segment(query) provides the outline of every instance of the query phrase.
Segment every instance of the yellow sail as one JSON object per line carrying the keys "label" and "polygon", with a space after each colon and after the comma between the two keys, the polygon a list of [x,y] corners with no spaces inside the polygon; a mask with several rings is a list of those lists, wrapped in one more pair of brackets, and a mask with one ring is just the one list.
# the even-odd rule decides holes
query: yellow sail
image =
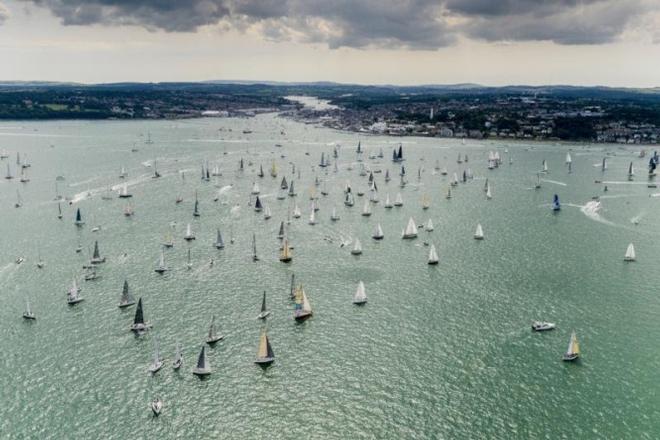
{"label": "yellow sail", "polygon": [[272,177],[277,177],[277,167],[275,163],[273,161],[270,173]]}
{"label": "yellow sail", "polygon": [[259,345],[258,350],[257,357],[260,358],[264,358],[268,357],[267,342],[267,338],[266,331],[262,330],[260,337]]}
{"label": "yellow sail", "polygon": [[574,353],[579,355],[580,353],[579,343],[577,338],[574,333],[573,336],[573,353]]}
{"label": "yellow sail", "polygon": [[289,245],[287,240],[285,239],[283,243],[282,252],[281,250],[280,260],[289,260],[292,258]]}
{"label": "yellow sail", "polygon": [[294,295],[296,304],[302,304],[303,302],[303,296],[304,292],[303,289],[302,284],[297,287],[296,287]]}

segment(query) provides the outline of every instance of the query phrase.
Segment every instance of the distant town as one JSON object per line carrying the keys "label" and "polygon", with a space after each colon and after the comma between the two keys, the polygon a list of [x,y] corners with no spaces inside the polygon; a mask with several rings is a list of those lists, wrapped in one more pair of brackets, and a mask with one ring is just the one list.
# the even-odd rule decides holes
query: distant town
{"label": "distant town", "polygon": [[[472,85],[400,87],[347,85],[330,83],[307,83],[303,84],[222,82],[143,84],[137,83],[87,85],[59,83],[18,83],[0,83],[0,119],[173,119],[207,117],[250,117],[267,112],[278,112],[283,116],[307,123],[318,124],[335,129],[377,134],[482,139],[508,139],[572,141],[630,144],[660,144],[660,89],[618,89],[599,87],[554,86],[550,87],[487,87]],[[311,105],[290,96],[316,97],[322,105]]]}

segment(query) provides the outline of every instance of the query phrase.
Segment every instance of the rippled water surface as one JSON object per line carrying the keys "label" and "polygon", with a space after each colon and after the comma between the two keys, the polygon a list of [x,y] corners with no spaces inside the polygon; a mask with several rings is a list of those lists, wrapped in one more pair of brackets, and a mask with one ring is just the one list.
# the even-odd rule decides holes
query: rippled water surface
{"label": "rippled water surface", "polygon": [[[0,186],[0,330],[0,436],[7,438],[553,438],[658,438],[660,431],[658,376],[660,362],[659,240],[660,200],[646,184],[645,159],[637,158],[638,149],[614,146],[458,141],[441,139],[376,137],[336,132],[267,115],[254,118],[143,122],[8,122],[0,124],[0,146],[12,154],[0,164],[3,175],[8,162],[16,175],[16,150],[31,163],[29,183],[2,179]],[[355,192],[368,190],[355,151],[359,139],[365,151],[363,164],[374,171],[381,202],[373,205],[371,217],[360,216],[365,194],[351,209],[343,206],[343,187],[349,179]],[[139,339],[128,331],[135,308],[117,309],[124,278],[143,303],[154,330]],[[266,323],[277,361],[265,371],[254,364],[261,323],[255,319],[265,289],[272,314]],[[208,351],[214,374],[202,382],[190,373],[213,314],[225,339]],[[304,285],[315,315],[303,324],[296,324],[288,294],[291,273]],[[297,202],[303,214],[288,226],[295,259],[288,266],[278,261],[277,229]],[[107,259],[98,281],[81,281],[94,239]],[[124,165],[135,217],[124,217],[124,200],[101,198],[122,181],[117,176]],[[331,194],[319,197],[318,225],[309,226],[310,192],[317,175]],[[401,231],[411,215],[419,225],[432,218],[435,231],[421,231],[417,240],[401,240]],[[267,221],[247,203],[254,180],[274,216]],[[567,365],[560,360],[574,329],[582,344],[582,361]],[[168,230],[175,236],[175,246],[164,254],[171,271],[161,277],[153,271]],[[402,142],[409,185],[399,189],[399,165],[390,162],[392,148]],[[445,199],[450,176],[469,167],[475,178],[453,189],[453,198]],[[147,373],[157,335],[166,366],[152,378]],[[84,302],[69,308],[64,298],[74,276],[80,280]],[[299,196],[278,201],[276,195],[282,175],[294,180]],[[318,168],[321,152],[330,157],[335,144],[339,147],[338,171]],[[557,330],[541,335],[529,331],[533,318],[557,322]],[[199,173],[203,162],[220,166],[223,175],[203,183]],[[363,308],[350,303],[359,280],[364,281],[369,301]],[[182,344],[185,360],[180,373],[170,368],[177,341]],[[63,203],[64,219],[57,220],[56,176],[64,176],[57,189],[73,203]],[[505,162],[498,170],[487,170],[488,151],[497,149]],[[392,199],[401,191],[405,206],[388,210],[382,206],[387,192]],[[153,419],[149,404],[156,395],[166,402],[162,416]],[[360,238],[364,253],[357,257],[339,243]],[[426,242],[435,244],[441,263],[428,267]],[[638,262],[624,264],[623,255],[629,242],[635,243]],[[539,190],[532,189],[544,158],[550,167]],[[36,323],[20,319],[28,297],[37,316]],[[550,201],[556,192],[564,205],[561,213],[550,212]],[[187,222],[198,237],[189,246],[182,238]],[[212,246],[219,227],[228,245],[221,251]],[[81,209],[86,225],[79,229],[72,224],[76,207]],[[386,239],[377,242],[370,238],[377,223],[381,223]],[[251,236],[255,233],[260,262],[252,262]],[[484,225],[485,241],[472,238],[477,223]],[[192,218],[194,193],[198,193],[201,217]],[[570,148],[574,172],[568,175],[564,160]],[[632,160],[638,173],[630,183],[626,171]],[[449,177],[433,171],[436,160],[449,171]],[[485,200],[485,178],[492,187],[493,200]],[[331,207],[336,206],[342,220],[330,222]],[[274,161],[279,173],[276,180],[267,175]],[[193,269],[186,270],[186,253],[190,247]],[[421,209],[424,194],[432,200],[429,210]],[[606,154],[609,168],[603,173],[598,165]],[[25,204],[15,210],[17,188]],[[457,164],[457,154],[468,155],[469,163]],[[152,180],[154,162],[163,177]],[[47,267],[35,268],[39,252]],[[382,148],[385,158],[368,159]],[[245,171],[238,172],[239,159],[245,159]],[[383,182],[388,168],[394,180]],[[261,164],[267,176],[256,177]]]}

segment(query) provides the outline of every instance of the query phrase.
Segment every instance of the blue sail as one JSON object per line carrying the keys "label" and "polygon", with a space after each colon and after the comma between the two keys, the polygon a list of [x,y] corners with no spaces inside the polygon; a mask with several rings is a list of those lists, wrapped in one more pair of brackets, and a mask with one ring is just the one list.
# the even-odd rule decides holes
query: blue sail
{"label": "blue sail", "polygon": [[555,194],[553,198],[552,208],[555,212],[556,211],[560,210],[561,206],[559,200],[559,198],[557,194]]}

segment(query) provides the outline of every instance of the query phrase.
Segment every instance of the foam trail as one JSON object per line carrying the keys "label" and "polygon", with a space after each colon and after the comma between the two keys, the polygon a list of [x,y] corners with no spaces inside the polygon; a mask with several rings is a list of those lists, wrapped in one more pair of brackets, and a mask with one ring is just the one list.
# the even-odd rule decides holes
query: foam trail
{"label": "foam trail", "polygon": [[580,211],[589,218],[595,221],[605,224],[609,225],[613,225],[615,224],[605,219],[601,216],[599,212],[602,207],[601,203],[598,201],[588,201],[584,206],[580,207]]}
{"label": "foam trail", "polygon": [[92,182],[98,179],[98,177],[94,177],[80,182],[72,183],[67,186],[71,187],[75,187],[87,184]]}
{"label": "foam trail", "polygon": [[639,224],[642,219],[644,215],[644,213],[642,212],[637,215],[631,218],[630,221],[631,223],[636,225]]}
{"label": "foam trail", "polygon": [[220,195],[222,195],[226,193],[232,189],[232,185],[227,185],[223,187],[218,191],[219,196]]}
{"label": "foam trail", "polygon": [[644,182],[624,181],[604,181],[600,183],[612,185],[616,184],[623,185],[646,185],[649,183],[645,182]]}
{"label": "foam trail", "polygon": [[567,186],[567,184],[563,182],[556,181],[547,179],[541,179],[542,182],[546,182],[549,183],[563,186]]}

